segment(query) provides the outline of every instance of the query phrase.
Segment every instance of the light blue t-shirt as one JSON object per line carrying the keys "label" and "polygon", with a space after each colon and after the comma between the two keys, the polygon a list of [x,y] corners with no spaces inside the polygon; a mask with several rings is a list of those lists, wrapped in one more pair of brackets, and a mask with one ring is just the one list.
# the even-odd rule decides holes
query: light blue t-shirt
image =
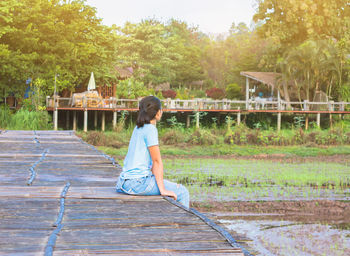
{"label": "light blue t-shirt", "polygon": [[125,179],[139,178],[151,175],[152,174],[151,169],[153,164],[148,147],[156,145],[159,145],[158,140],[158,132],[156,127],[152,124],[146,124],[140,128],[135,127],[132,134],[129,145],[128,152],[124,160],[124,164],[122,173],[120,174],[120,178]]}

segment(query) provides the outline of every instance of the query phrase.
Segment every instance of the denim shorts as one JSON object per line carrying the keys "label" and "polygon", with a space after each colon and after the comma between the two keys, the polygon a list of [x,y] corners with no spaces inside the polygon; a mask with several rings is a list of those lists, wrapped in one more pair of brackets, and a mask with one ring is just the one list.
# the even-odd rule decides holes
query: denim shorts
{"label": "denim shorts", "polygon": [[117,192],[120,192],[132,195],[145,195],[149,193],[156,186],[155,179],[152,179],[151,176],[145,176],[145,177],[130,179],[124,179],[118,178],[116,189],[117,189]]}
{"label": "denim shorts", "polygon": [[[160,192],[154,175],[144,177],[131,179],[124,179],[118,178],[116,189],[116,192],[128,194],[133,195],[145,195],[149,196],[160,195]],[[165,189],[172,191],[177,195],[177,201],[184,205],[185,207],[189,208],[189,193],[187,189],[183,186],[163,179]]]}

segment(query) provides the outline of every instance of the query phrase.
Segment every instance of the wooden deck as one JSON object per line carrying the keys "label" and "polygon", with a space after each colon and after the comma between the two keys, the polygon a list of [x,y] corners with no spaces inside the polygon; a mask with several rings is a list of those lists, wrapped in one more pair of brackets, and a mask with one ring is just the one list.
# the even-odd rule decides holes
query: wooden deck
{"label": "wooden deck", "polygon": [[70,131],[1,131],[0,136],[0,255],[93,255],[97,254],[114,255],[243,255],[242,251],[232,238],[213,225],[193,210],[187,211],[162,196],[145,197],[130,196],[116,193],[114,189],[116,179],[121,169],[117,163],[113,165],[111,159],[82,141]]}

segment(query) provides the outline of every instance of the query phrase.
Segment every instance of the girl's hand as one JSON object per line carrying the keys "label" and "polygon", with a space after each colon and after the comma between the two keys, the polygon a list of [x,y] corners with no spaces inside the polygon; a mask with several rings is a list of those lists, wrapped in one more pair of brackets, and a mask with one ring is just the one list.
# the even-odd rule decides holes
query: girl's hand
{"label": "girl's hand", "polygon": [[176,201],[177,200],[177,196],[173,191],[165,190],[161,192],[161,195],[164,196],[168,196],[172,198]]}

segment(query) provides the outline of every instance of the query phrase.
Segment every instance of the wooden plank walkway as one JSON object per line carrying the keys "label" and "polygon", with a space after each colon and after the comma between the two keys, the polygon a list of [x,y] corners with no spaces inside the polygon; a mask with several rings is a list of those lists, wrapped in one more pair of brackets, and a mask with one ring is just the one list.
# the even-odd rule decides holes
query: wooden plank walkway
{"label": "wooden plank walkway", "polygon": [[93,255],[97,254],[114,255],[243,255],[242,250],[232,242],[192,212],[184,209],[159,196],[146,197],[117,194],[114,189],[116,179],[121,169],[117,163],[113,165],[111,159],[82,141],[70,131],[1,131],[0,136],[0,255]]}

